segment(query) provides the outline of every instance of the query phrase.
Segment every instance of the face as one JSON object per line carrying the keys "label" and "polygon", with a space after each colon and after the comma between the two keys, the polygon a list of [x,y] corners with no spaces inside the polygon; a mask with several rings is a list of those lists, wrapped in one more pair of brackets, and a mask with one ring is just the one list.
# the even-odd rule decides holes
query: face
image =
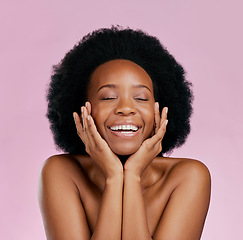
{"label": "face", "polygon": [[106,141],[113,152],[119,155],[130,155],[137,151],[145,139],[151,136],[154,124],[154,97],[152,80],[143,68],[136,64],[128,60],[112,60],[101,65],[93,72],[90,81],[87,94],[88,100],[91,104],[92,110],[91,114],[94,120],[99,133]]}

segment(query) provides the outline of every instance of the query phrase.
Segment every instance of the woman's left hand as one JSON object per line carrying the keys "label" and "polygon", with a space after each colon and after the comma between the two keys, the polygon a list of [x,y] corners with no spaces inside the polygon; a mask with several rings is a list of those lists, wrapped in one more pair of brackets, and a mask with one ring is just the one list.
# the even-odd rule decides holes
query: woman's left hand
{"label": "woman's left hand", "polygon": [[154,135],[150,138],[145,140],[137,151],[128,158],[125,164],[124,169],[126,171],[133,172],[135,175],[140,177],[144,171],[148,166],[162,150],[162,145],[161,143],[166,131],[166,127],[168,122],[167,117],[168,108],[164,107],[161,114],[161,118],[160,116],[159,107],[158,103],[155,103],[155,124]]}

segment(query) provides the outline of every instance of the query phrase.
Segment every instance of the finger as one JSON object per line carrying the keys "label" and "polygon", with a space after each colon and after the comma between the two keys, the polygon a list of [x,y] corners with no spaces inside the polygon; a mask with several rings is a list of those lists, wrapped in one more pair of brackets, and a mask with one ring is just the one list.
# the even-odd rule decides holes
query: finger
{"label": "finger", "polygon": [[73,112],[73,115],[76,127],[78,134],[79,134],[83,131],[83,127],[81,123],[79,115],[75,112]]}
{"label": "finger", "polygon": [[87,108],[85,107],[81,107],[81,112],[82,122],[83,128],[86,134],[87,134],[87,126],[88,128],[87,121]]}
{"label": "finger", "polygon": [[94,148],[94,144],[90,135],[90,132],[87,119],[88,115],[87,113],[87,109],[86,107],[82,107],[82,111],[83,127],[84,128],[85,142],[86,152],[89,154],[91,154],[90,150],[91,150],[93,146]]}
{"label": "finger", "polygon": [[83,127],[81,123],[81,121],[79,116],[75,111],[73,114],[74,119],[77,132],[77,133],[81,139],[84,143],[85,145],[85,136]]}
{"label": "finger", "polygon": [[81,107],[81,112],[79,120],[81,117],[81,121],[79,122],[81,122],[82,130],[85,131],[84,121],[83,116],[83,107]]}
{"label": "finger", "polygon": [[86,129],[84,122],[84,111],[85,107],[82,106],[81,109],[81,119],[82,131],[80,137],[82,136],[82,140],[86,146],[87,142],[87,138]]}
{"label": "finger", "polygon": [[166,132],[166,128],[168,123],[168,121],[166,118],[159,128],[156,134],[151,138],[147,140],[146,140],[149,147],[151,147],[151,148],[155,146],[156,144],[161,142]]}
{"label": "finger", "polygon": [[157,101],[155,104],[155,121],[154,119],[155,123],[155,134],[156,134],[160,126],[160,115],[159,108],[159,104]]}
{"label": "finger", "polygon": [[91,115],[91,103],[87,101],[85,104],[86,109],[87,107],[88,115]]}
{"label": "finger", "polygon": [[88,138],[89,136],[90,141],[92,141],[96,147],[102,147],[104,143],[104,140],[99,133],[95,125],[95,123],[92,117],[92,116],[89,115],[87,118],[89,130],[89,132],[87,132]]}
{"label": "finger", "polygon": [[167,107],[164,107],[161,114],[161,120],[160,125],[167,119],[168,109]]}
{"label": "finger", "polygon": [[101,145],[99,145],[102,140],[102,139],[99,133],[98,132],[92,117],[90,116],[92,115],[88,115],[88,111],[87,108],[84,108],[83,117],[84,115],[84,122],[86,130],[86,134],[88,142],[91,148],[99,147]]}
{"label": "finger", "polygon": [[168,124],[168,120],[166,118],[162,123],[156,135],[157,135],[158,143],[160,141],[161,142],[166,132],[167,124]]}

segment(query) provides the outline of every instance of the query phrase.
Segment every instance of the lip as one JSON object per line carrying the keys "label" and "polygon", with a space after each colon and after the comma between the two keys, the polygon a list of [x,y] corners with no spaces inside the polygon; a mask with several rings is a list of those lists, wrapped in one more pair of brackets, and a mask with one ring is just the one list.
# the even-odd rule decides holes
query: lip
{"label": "lip", "polygon": [[141,128],[137,128],[139,129],[135,132],[133,131],[114,131],[109,128],[108,127],[109,132],[114,135],[120,138],[129,138],[134,137],[139,133]]}
{"label": "lip", "polygon": [[112,123],[107,125],[108,129],[109,128],[113,126],[122,125],[133,125],[139,128],[141,128],[142,125],[135,122],[131,120],[127,120],[123,121],[116,121]]}
{"label": "lip", "polygon": [[[136,123],[133,121],[118,121],[113,123],[108,126],[107,127],[110,133],[115,136],[121,138],[131,138],[136,136],[140,131],[142,126],[137,123]],[[133,132],[135,131],[115,131],[111,129],[111,127],[118,126],[120,125],[132,125],[137,127],[138,128],[137,131]]]}

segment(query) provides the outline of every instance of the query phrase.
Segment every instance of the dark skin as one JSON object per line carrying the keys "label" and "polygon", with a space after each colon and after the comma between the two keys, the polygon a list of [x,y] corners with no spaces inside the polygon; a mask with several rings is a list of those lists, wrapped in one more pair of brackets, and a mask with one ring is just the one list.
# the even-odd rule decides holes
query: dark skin
{"label": "dark skin", "polygon": [[167,116],[168,109],[164,108],[161,115],[157,104],[154,99],[152,81],[147,73],[138,65],[128,60],[112,60],[98,67],[91,76],[86,105],[81,108],[81,116],[74,112],[74,117],[78,134],[85,145],[89,156],[73,155],[60,155],[49,158],[42,169],[40,183],[39,200],[46,232],[47,239],[108,239],[117,240],[142,239],[183,240],[195,240],[200,238],[207,212],[210,199],[210,174],[206,167],[199,161],[187,159],[156,157],[162,150],[161,144],[168,123]]}

